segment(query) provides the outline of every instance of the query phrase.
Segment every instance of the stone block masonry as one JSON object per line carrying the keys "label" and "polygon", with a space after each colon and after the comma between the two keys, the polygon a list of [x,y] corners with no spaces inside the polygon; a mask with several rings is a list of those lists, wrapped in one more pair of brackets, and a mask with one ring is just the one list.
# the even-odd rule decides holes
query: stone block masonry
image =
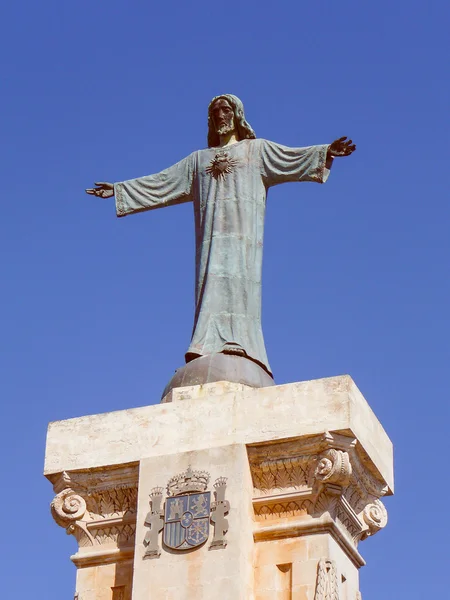
{"label": "stone block masonry", "polygon": [[77,567],[76,593],[79,600],[180,600],[220,598],[234,600],[358,600],[360,596],[358,570],[364,563],[358,544],[384,527],[388,518],[381,497],[393,493],[393,445],[349,375],[258,389],[225,382],[174,389],[162,404],[51,423],[48,431],[45,474],[56,490],[51,510],[56,522],[76,539],[78,548],[72,559]]}

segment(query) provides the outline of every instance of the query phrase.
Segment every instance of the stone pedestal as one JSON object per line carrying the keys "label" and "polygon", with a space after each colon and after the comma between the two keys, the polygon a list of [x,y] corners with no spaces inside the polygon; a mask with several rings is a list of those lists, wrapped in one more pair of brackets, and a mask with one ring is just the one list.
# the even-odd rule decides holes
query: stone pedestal
{"label": "stone pedestal", "polygon": [[350,376],[325,379],[257,389],[224,382],[174,389],[163,404],[51,423],[48,432],[45,473],[56,489],[51,511],[56,521],[78,540],[78,550],[72,559],[78,568],[76,588],[78,600],[183,600],[220,598],[234,600],[356,600],[360,598],[358,571],[364,563],[358,543],[383,528],[388,518],[380,497],[393,492],[392,444]]}

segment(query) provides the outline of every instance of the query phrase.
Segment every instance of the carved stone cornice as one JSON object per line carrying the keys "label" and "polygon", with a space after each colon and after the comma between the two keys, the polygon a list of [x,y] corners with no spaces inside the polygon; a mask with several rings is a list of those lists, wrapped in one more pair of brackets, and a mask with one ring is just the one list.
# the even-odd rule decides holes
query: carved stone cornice
{"label": "carved stone cornice", "polygon": [[[355,438],[337,433],[327,433],[284,441],[248,446],[248,453],[254,488],[253,503],[256,523],[255,536],[261,540],[261,532],[277,522],[282,523],[286,530],[290,529],[290,521],[319,521],[327,515],[344,539],[356,549],[358,542],[377,532],[387,523],[386,511],[379,498],[388,492],[387,486]],[[277,530],[277,538],[282,532]]]}
{"label": "carved stone cornice", "polygon": [[67,533],[74,535],[78,542],[78,553],[71,559],[76,563],[103,564],[110,560],[109,555],[127,559],[133,551],[136,525],[138,470],[138,464],[128,464],[123,466],[73,472],[64,472],[54,475],[49,478],[53,484],[56,495],[51,504],[51,512],[57,524],[65,528]]}

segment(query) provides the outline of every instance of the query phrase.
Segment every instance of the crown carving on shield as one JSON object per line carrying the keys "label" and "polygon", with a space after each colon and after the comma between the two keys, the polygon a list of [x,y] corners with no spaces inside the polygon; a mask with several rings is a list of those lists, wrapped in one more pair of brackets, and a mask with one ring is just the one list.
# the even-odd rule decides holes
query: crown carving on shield
{"label": "crown carving on shield", "polygon": [[175,496],[183,493],[194,492],[204,492],[208,485],[210,477],[209,473],[205,471],[193,471],[190,465],[187,470],[184,472],[171,478],[167,485],[167,496]]}

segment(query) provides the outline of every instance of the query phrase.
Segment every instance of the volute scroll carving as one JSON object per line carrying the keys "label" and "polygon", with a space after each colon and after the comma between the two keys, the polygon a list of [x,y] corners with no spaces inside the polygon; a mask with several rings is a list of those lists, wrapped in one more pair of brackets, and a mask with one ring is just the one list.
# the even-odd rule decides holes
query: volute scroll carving
{"label": "volute scroll carving", "polygon": [[87,545],[94,545],[94,541],[93,537],[87,528],[86,522],[83,519],[87,512],[87,506],[84,499],[70,488],[68,488],[57,494],[51,503],[51,512],[54,519],[58,525],[65,528],[68,535],[74,534],[80,544],[82,540]]}
{"label": "volute scroll carving", "polygon": [[386,526],[388,518],[387,512],[385,507],[381,500],[377,499],[372,503],[366,506],[363,512],[363,519],[368,528],[368,529],[363,532],[361,539],[363,540],[372,535],[373,535]]}
{"label": "volute scroll carving", "polygon": [[51,511],[54,518],[58,525],[66,528],[83,518],[87,509],[86,501],[79,495],[69,488],[57,494],[51,504]]}
{"label": "volute scroll carving", "polygon": [[129,465],[104,469],[100,472],[89,470],[56,474],[51,478],[56,494],[50,506],[52,515],[57,524],[65,529],[67,534],[74,535],[78,543],[77,559],[90,551],[94,545],[97,551],[113,552],[118,548],[127,551],[134,546],[137,506],[137,465]]}
{"label": "volute scroll carving", "polygon": [[352,473],[352,468],[349,456],[347,452],[334,449],[328,449],[319,456],[317,465],[315,471],[315,479],[320,482],[338,484],[336,485],[345,486],[349,484]]}

